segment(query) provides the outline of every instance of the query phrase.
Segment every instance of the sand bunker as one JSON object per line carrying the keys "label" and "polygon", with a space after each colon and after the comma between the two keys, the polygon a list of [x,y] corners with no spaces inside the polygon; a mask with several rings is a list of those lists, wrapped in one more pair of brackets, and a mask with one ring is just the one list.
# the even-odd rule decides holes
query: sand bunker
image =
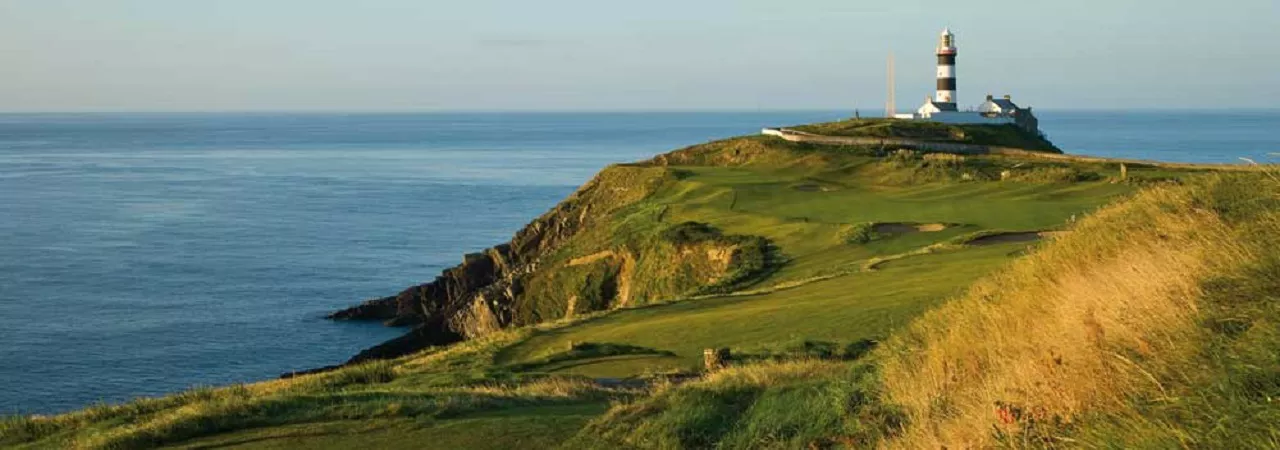
{"label": "sand bunker", "polygon": [[881,234],[903,234],[921,232],[937,232],[947,229],[950,225],[941,223],[931,223],[925,224],[900,222],[898,223],[877,223],[872,226],[872,231]]}

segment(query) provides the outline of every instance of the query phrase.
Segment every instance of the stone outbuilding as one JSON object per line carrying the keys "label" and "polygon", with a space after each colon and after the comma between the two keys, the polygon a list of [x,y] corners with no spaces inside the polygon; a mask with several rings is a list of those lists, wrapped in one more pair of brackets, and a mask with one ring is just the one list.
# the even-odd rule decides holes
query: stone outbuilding
{"label": "stone outbuilding", "polygon": [[1034,115],[1030,107],[1022,108],[1017,105],[1012,101],[1011,96],[1006,95],[1002,98],[996,98],[991,95],[987,95],[986,101],[978,107],[978,112],[984,117],[990,119],[1011,119],[1014,124],[1030,132],[1038,132],[1038,120]]}

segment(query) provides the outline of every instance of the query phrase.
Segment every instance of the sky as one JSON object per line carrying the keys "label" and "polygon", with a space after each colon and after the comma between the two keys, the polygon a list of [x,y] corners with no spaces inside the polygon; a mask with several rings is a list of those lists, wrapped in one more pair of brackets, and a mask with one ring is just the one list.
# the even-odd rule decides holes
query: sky
{"label": "sky", "polygon": [[936,35],[947,25],[957,34],[959,103],[976,106],[988,94],[1010,94],[1018,103],[1043,109],[1218,108],[1275,108],[1280,97],[1280,1],[1094,0],[1053,1],[1005,0],[928,1],[920,0],[649,0],[643,1],[563,0],[0,0],[0,111],[556,111],[856,109],[876,115],[885,109],[887,55],[895,55],[898,108],[914,109],[933,91]]}

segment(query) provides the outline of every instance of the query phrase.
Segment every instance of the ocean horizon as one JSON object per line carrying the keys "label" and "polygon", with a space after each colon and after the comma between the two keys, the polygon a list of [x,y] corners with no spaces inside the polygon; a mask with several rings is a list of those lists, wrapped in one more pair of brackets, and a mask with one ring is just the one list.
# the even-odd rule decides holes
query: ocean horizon
{"label": "ocean horizon", "polygon": [[[0,414],[50,414],[98,403],[161,395],[193,387],[265,380],[287,372],[334,364],[404,331],[373,324],[324,321],[326,313],[428,281],[469,253],[506,241],[519,228],[552,207],[607,164],[635,161],[708,140],[758,133],[761,128],[842,119],[853,111],[479,112],[260,112],[0,113],[0,361]],[[1069,154],[1195,163],[1280,162],[1280,110],[1036,110],[1046,136]],[[859,111],[863,117],[878,117],[883,111]]]}

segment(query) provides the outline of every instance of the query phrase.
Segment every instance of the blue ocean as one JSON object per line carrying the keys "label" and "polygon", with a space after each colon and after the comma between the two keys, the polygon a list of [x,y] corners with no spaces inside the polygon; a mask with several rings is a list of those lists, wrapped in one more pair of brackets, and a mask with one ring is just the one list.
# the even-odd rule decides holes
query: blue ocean
{"label": "blue ocean", "polygon": [[[506,240],[520,227],[558,202],[601,168],[712,139],[759,132],[759,128],[839,119],[845,111],[726,113],[207,114],[0,114],[0,413],[56,413],[92,404],[169,393],[190,387],[270,379],[285,372],[339,363],[362,349],[402,333],[376,324],[330,322],[321,318],[328,312],[429,280],[468,253]],[[1046,134],[1069,153],[1189,162],[1280,162],[1280,112],[1066,112],[1038,111]]]}

